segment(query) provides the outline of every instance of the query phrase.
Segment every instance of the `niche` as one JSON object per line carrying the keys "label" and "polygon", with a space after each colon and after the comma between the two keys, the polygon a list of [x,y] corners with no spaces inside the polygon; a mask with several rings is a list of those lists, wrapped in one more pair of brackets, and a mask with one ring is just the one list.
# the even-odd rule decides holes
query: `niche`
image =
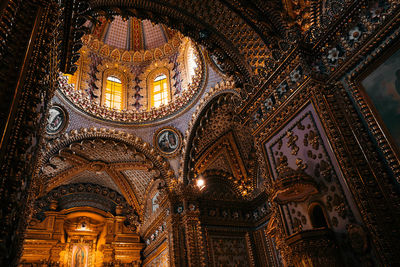
{"label": "niche", "polygon": [[309,208],[309,215],[311,222],[313,228],[328,228],[328,225],[324,211],[321,205],[317,203],[312,203]]}

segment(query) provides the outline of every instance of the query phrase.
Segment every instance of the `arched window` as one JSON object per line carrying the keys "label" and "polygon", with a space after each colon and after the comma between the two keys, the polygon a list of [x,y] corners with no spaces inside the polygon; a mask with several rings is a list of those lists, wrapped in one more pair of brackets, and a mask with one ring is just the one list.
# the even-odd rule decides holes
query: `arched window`
{"label": "arched window", "polygon": [[122,110],[123,106],[123,92],[122,83],[120,79],[114,76],[108,76],[106,82],[106,87],[104,91],[104,102],[104,106],[109,107],[107,108],[113,109]]}
{"label": "arched window", "polygon": [[150,100],[150,107],[154,107],[158,108],[161,104],[165,104],[164,105],[168,104],[169,98],[168,80],[166,75],[164,74],[160,74],[153,80],[151,93]]}
{"label": "arched window", "polygon": [[193,75],[194,77],[196,69],[198,66],[196,62],[197,58],[197,57],[195,53],[195,48],[191,45],[189,45],[187,49],[186,59],[187,69],[187,75],[188,83],[192,83]]}

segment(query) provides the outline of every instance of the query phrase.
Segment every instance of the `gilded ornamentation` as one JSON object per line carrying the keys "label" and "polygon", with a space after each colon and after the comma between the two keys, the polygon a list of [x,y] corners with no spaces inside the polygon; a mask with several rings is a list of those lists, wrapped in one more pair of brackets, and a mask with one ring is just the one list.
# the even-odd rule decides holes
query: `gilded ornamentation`
{"label": "gilded ornamentation", "polygon": [[[399,235],[399,195],[397,189],[400,167],[395,147],[385,133],[385,127],[360,87],[359,80],[392,51],[398,49],[400,6],[397,0],[345,1],[329,0],[319,1],[297,0],[267,1],[256,0],[202,1],[173,0],[157,1],[98,0],[80,1],[9,0],[0,5],[0,47],[1,119],[1,213],[0,264],[14,266],[22,254],[21,264],[67,266],[83,258],[90,265],[117,266],[165,265],[178,266],[234,265],[263,266],[347,266],[398,265]],[[90,127],[50,136],[45,134],[46,123],[59,72],[72,73],[87,61],[95,62],[93,68],[83,67],[81,75],[87,94],[79,94],[61,80],[68,99],[62,105],[73,104],[77,107],[68,110],[97,125],[114,121],[117,128],[139,125],[144,133],[149,123],[178,119],[181,111],[188,111],[202,95],[198,88],[206,83],[206,65],[193,81],[193,94],[181,92],[178,70],[183,58],[174,56],[184,41],[181,34],[165,29],[167,43],[161,48],[131,53],[99,42],[103,30],[93,33],[97,40],[88,38],[89,26],[98,20],[100,27],[115,18],[135,24],[140,19],[149,19],[156,23],[163,23],[191,37],[208,51],[229,78],[211,89],[200,102],[187,128],[179,126],[185,133],[181,158],[166,159],[150,144],[131,134],[111,129]],[[143,111],[147,106],[138,73],[147,69],[132,71],[126,64],[145,64],[151,59],[171,71],[172,93],[182,96],[173,106]],[[102,109],[97,73],[113,59],[126,74],[130,113]],[[38,196],[50,198],[31,221],[31,215]],[[159,205],[157,211],[146,217],[139,211],[150,210],[149,203]],[[84,44],[89,54],[79,60],[78,53]],[[140,47],[140,31],[128,33],[139,38],[136,47]],[[67,183],[90,180],[95,182],[73,185]],[[203,188],[196,185],[196,179],[204,178]],[[322,212],[309,208],[316,202]],[[91,204],[81,205],[92,194]],[[125,204],[139,213],[128,213]],[[58,120],[52,120],[54,128],[58,132]],[[161,194],[152,202],[155,190]],[[216,82],[212,72],[209,83]],[[93,114],[101,119],[93,122]],[[323,223],[314,223],[317,216]],[[179,180],[173,170],[179,170]]]}
{"label": "gilded ornamentation", "polygon": [[[147,184],[143,185],[136,183],[134,189],[128,189],[132,187],[126,184],[126,180],[134,170],[149,170],[151,176],[162,178],[171,189],[175,177],[174,172],[158,153],[155,149],[151,147],[148,143],[144,142],[139,138],[123,132],[107,129],[90,128],[90,129],[83,128],[79,130],[73,130],[47,144],[47,150],[43,155],[41,160],[42,166],[46,166],[53,157],[64,157],[71,158],[72,162],[78,161],[77,165],[82,165],[75,170],[79,172],[83,169],[88,168],[93,171],[101,172],[102,168],[106,167],[105,171],[114,179],[119,186],[121,184],[126,196],[137,208],[139,204],[137,200],[138,189],[142,187],[146,190]],[[101,145],[102,142],[110,142],[111,146],[117,149],[126,149],[127,156],[131,156],[131,163],[127,162],[123,163],[117,162],[111,164],[96,163],[88,164],[87,160],[73,154],[64,154],[60,152],[67,147],[73,148],[74,144],[78,145],[78,151],[86,145],[96,145],[96,143],[90,143],[92,139],[98,140],[97,144]],[[70,177],[72,173],[69,169],[61,173],[61,180],[63,173]],[[86,139],[90,141],[87,144],[83,143]],[[139,208],[140,213],[142,213],[141,208]],[[105,139],[105,141],[100,140]]]}
{"label": "gilded ornamentation", "polygon": [[299,148],[296,144],[297,140],[298,140],[298,136],[293,134],[293,133],[289,131],[286,133],[288,138],[287,145],[289,147],[292,149],[291,154],[293,155],[297,155]]}
{"label": "gilded ornamentation", "polygon": [[180,45],[183,37],[178,32],[170,39],[160,48],[154,48],[150,50],[129,51],[122,49],[116,48],[108,45],[98,40],[95,36],[91,35],[85,35],[82,39],[82,43],[95,53],[99,53],[106,57],[111,57],[117,61],[139,63],[152,60],[166,57],[175,54]]}
{"label": "gilded ornamentation", "polygon": [[[182,111],[187,109],[192,101],[201,95],[204,86],[206,73],[206,68],[203,55],[199,48],[195,49],[197,67],[190,83],[185,79],[188,86],[185,90],[178,90],[175,86],[176,82],[174,79],[176,70],[173,63],[167,58],[160,60],[156,60],[149,65],[139,76],[134,77],[135,73],[131,72],[131,66],[127,63],[116,63],[107,59],[98,64],[94,82],[83,82],[79,90],[75,90],[74,85],[68,83],[68,79],[61,74],[58,81],[60,91],[65,98],[77,108],[89,115],[108,121],[124,124],[132,124],[139,125],[167,119],[173,117]],[[105,87],[102,83],[104,80],[104,73],[111,70],[118,70],[126,76],[126,83],[124,91],[128,98],[125,102],[128,104],[122,111],[108,108],[101,104],[101,94],[98,89]],[[168,75],[172,90],[172,97],[167,106],[163,105],[158,108],[152,108],[148,107],[147,95],[146,90],[136,90],[136,87],[149,89],[149,74],[157,68],[164,68],[168,71]],[[184,63],[179,61],[180,68],[184,68]],[[136,92],[130,92],[135,89]],[[139,97],[138,95],[139,91],[141,92]],[[187,44],[186,40],[183,45]],[[85,57],[84,53],[81,57]],[[88,88],[85,88],[85,83]]]}

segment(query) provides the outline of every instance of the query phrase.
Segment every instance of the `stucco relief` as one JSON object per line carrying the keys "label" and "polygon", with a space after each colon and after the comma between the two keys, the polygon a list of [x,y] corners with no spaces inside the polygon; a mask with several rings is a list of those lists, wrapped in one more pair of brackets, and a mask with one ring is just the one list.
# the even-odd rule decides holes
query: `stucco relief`
{"label": "stucco relief", "polygon": [[244,237],[220,237],[214,236],[216,237],[211,237],[212,254],[213,266],[224,266],[228,267],[241,266],[249,266],[249,258],[246,245],[246,241]]}
{"label": "stucco relief", "polygon": [[339,232],[345,232],[347,224],[357,221],[356,220],[352,210],[353,204],[341,173],[330,148],[318,117],[312,105],[309,104],[272,138],[265,143],[265,152],[268,158],[269,170],[273,180],[276,181],[278,176],[277,167],[283,162],[292,169],[303,171],[317,182],[319,194],[311,197],[306,201],[298,203],[290,202],[286,205],[282,205],[282,210],[288,222],[288,233],[291,234],[304,230],[313,229],[309,215],[309,206],[313,201],[321,202],[326,210],[328,215],[328,226]]}

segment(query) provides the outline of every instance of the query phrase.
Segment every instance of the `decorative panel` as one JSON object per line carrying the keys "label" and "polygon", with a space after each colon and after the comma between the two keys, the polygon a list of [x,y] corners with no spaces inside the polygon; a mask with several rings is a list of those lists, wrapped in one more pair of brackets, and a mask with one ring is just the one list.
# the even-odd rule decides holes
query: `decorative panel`
{"label": "decorative panel", "polygon": [[209,239],[210,261],[212,262],[212,266],[218,267],[221,266],[227,267],[242,266],[251,266],[250,261],[250,256],[248,250],[246,238],[243,236],[212,235],[211,235]]}
{"label": "decorative panel", "polygon": [[345,232],[347,223],[355,222],[354,213],[354,205],[337,163],[331,150],[320,122],[315,110],[311,104],[310,104],[286,124],[286,126],[264,144],[265,152],[268,159],[272,179],[276,182],[278,175],[277,170],[278,162],[286,162],[289,167],[296,170],[303,170],[305,173],[314,178],[318,186],[319,194],[312,197],[307,201],[298,203],[291,202],[281,206],[287,225],[287,230],[288,234],[292,234],[298,231],[312,229],[308,211],[310,202],[318,202],[323,205],[327,213],[328,226],[338,232]]}
{"label": "decorative panel", "polygon": [[153,25],[151,21],[147,20],[142,21],[143,25],[143,29],[145,38],[145,43],[146,49],[153,49],[159,47],[165,43],[167,41],[165,35],[164,37],[164,32],[161,25],[157,24],[158,25]]}
{"label": "decorative panel", "polygon": [[156,255],[151,255],[147,258],[151,260],[149,261],[142,266],[147,267],[169,267],[170,265],[169,260],[169,256],[168,247],[167,247],[159,253],[156,252],[152,253]]}
{"label": "decorative panel", "polygon": [[118,48],[124,49],[127,45],[126,43],[128,32],[128,21],[124,21],[121,16],[116,16],[113,22],[108,30],[106,40],[107,38],[107,43]]}

